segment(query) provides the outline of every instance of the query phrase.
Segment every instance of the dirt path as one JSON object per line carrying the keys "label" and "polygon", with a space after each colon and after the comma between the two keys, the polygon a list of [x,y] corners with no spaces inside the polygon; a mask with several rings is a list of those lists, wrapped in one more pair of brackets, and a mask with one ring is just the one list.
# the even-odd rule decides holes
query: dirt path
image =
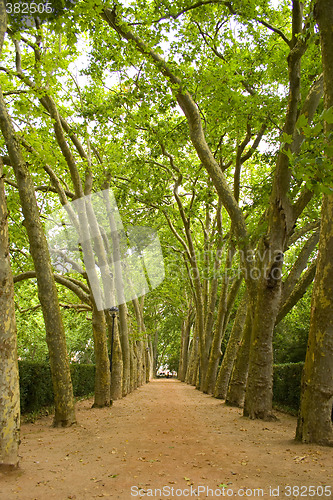
{"label": "dirt path", "polygon": [[[78,425],[69,429],[51,429],[51,417],[45,417],[34,424],[22,425],[21,470],[0,477],[0,500],[21,499],[26,500],[116,498],[127,500],[134,498],[155,498],[160,499],[246,497],[281,498],[333,498],[333,450],[322,447],[300,445],[293,441],[296,419],[279,413],[279,422],[271,423],[249,420],[241,417],[241,410],[227,407],[219,401],[175,380],[154,380],[115,404],[109,409],[91,409],[92,401],[82,401],[77,406]],[[286,485],[301,487],[291,491]]]}

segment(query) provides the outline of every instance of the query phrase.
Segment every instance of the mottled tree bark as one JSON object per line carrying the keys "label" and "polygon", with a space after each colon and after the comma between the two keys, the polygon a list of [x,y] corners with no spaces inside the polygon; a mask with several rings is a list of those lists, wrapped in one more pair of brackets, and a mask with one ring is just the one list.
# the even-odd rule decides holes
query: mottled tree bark
{"label": "mottled tree bark", "polygon": [[110,406],[111,402],[110,389],[110,383],[111,379],[110,374],[110,364],[108,354],[108,350],[106,332],[106,324],[104,311],[97,310],[94,300],[92,299],[93,306],[92,315],[92,325],[94,341],[94,349],[96,361],[95,387],[94,402],[93,407],[100,408],[106,406]]}
{"label": "mottled tree bark", "polygon": [[247,305],[245,296],[242,301],[237,311],[228,343],[222,362],[216,382],[214,392],[214,397],[220,399],[225,399],[226,397],[230,378],[241,340],[244,328]]}
{"label": "mottled tree bark", "polygon": [[[279,262],[279,257],[281,253],[279,249],[283,248],[283,244],[278,241],[275,247],[277,258],[276,262],[272,261],[269,250],[263,250],[265,256],[263,266],[259,268],[260,276],[258,283],[255,303],[254,314],[252,321],[252,331],[249,360],[249,368],[244,409],[244,415],[253,418],[258,418],[266,420],[273,419],[272,410],[273,384],[273,334],[276,318],[278,313],[281,295],[282,258]],[[277,240],[280,240],[277,234]],[[277,272],[277,276],[273,275]]]}
{"label": "mottled tree bark", "polygon": [[237,357],[234,366],[229,387],[227,392],[226,403],[232,406],[241,407],[244,405],[245,393],[248,374],[249,358],[252,330],[252,315],[249,307],[248,306],[246,317],[242,338],[241,344],[238,350]]}
{"label": "mottled tree bark", "polygon": [[199,363],[199,339],[197,333],[198,326],[196,323],[195,325],[190,351],[190,358],[187,372],[185,381],[189,384],[196,385],[198,367]]}
{"label": "mottled tree bark", "polygon": [[138,366],[137,359],[135,342],[131,340],[130,345],[130,374],[129,389],[129,393],[134,391],[137,387],[138,370]]}
{"label": "mottled tree bark", "polygon": [[137,375],[138,379],[136,384],[140,386],[144,383],[148,383],[150,380],[152,372],[152,365],[153,361],[152,356],[150,352],[150,347],[149,340],[147,337],[146,330],[144,322],[143,313],[143,306],[144,296],[143,296],[140,303],[138,299],[136,298],[132,300],[140,338],[136,343],[137,361]]}
{"label": "mottled tree bark", "polygon": [[[113,341],[112,358],[111,383],[110,391],[111,401],[123,398],[122,397],[122,391],[123,369],[122,351],[121,346],[119,335],[119,331],[117,318],[115,318],[114,325]],[[112,325],[113,319],[110,314],[106,314],[106,318],[108,330],[108,334],[110,347],[110,351],[111,353],[112,330]]]}
{"label": "mottled tree bark", "polygon": [[[223,297],[224,293],[222,290],[222,296],[220,297],[220,301],[218,313],[218,318],[212,344],[207,372],[204,385],[204,392],[210,394],[214,393],[219,367],[219,363],[222,355],[221,348],[221,344],[224,338],[230,315],[231,310],[234,304],[242,279],[240,278],[234,281],[230,288],[229,292],[226,297]],[[225,272],[229,272],[227,266]]]}
{"label": "mottled tree bark", "polygon": [[145,380],[144,378],[145,383],[149,383],[151,379],[151,375],[152,371],[151,366],[152,368],[152,355],[151,346],[147,337],[143,344],[144,351],[145,367]]}
{"label": "mottled tree bark", "polygon": [[130,356],[131,358],[130,350],[129,337],[127,316],[128,314],[126,303],[119,305],[119,325],[120,339],[122,351],[123,361],[123,396],[126,396],[130,391]]}
{"label": "mottled tree bark", "polygon": [[180,362],[178,372],[178,379],[183,382],[185,381],[186,373],[189,359],[189,350],[190,334],[192,323],[192,319],[193,311],[191,306],[189,306],[188,313],[182,324],[181,345],[180,358]]}
{"label": "mottled tree bark", "polygon": [[194,359],[195,353],[194,343],[195,341],[193,337],[191,341],[190,339],[189,350],[189,359],[185,377],[185,383],[189,384],[191,383],[193,368]]}
{"label": "mottled tree bark", "polygon": [[159,334],[158,329],[156,324],[155,329],[153,343],[153,373],[154,377],[156,376],[158,367],[157,365],[158,361],[158,342]]}
{"label": "mottled tree bark", "polygon": [[[7,210],[3,178],[3,165],[0,157],[0,364],[1,368],[0,373],[0,470],[5,467],[15,467],[18,463],[18,452],[20,432],[20,400],[19,379],[17,355],[17,346],[13,279],[10,264],[8,236]],[[0,7],[0,16],[5,15],[3,2],[1,0]]]}
{"label": "mottled tree bark", "polygon": [[[302,380],[301,404],[296,435],[297,439],[307,443],[311,442],[326,445],[333,446],[333,429],[332,418],[333,396],[333,260],[333,195],[324,195],[322,207],[322,218],[319,245],[319,253],[312,299],[310,327],[308,345]],[[320,29],[324,82],[324,90],[325,110],[332,109],[333,105],[333,3],[329,0],[318,0],[315,9],[315,15]],[[327,122],[324,129],[328,133],[332,133],[333,125]],[[333,155],[329,159],[333,167]]]}
{"label": "mottled tree bark", "polygon": [[138,387],[142,386],[145,380],[144,381],[145,374],[144,363],[143,356],[144,358],[143,349],[143,343],[140,339],[136,341],[137,361],[138,378],[137,383]]}

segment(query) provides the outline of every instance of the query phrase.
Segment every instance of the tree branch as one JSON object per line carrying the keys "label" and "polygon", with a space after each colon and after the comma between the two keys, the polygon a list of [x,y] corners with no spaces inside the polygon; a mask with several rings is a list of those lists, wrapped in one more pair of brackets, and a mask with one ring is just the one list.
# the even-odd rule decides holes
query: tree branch
{"label": "tree branch", "polygon": [[314,230],[320,227],[321,222],[320,218],[319,220],[307,223],[301,228],[294,232],[294,233],[290,238],[288,242],[288,246],[295,244],[298,239],[302,237],[310,231]]}
{"label": "tree branch", "polygon": [[263,25],[270,30],[275,33],[279,35],[286,44],[290,47],[291,43],[291,42],[286,36],[280,29],[273,26],[264,20],[259,18],[255,18],[255,20],[259,23]]}
{"label": "tree branch", "polygon": [[283,287],[281,299],[281,303],[284,304],[299,280],[301,275],[303,271],[306,267],[311,254],[314,251],[319,240],[319,227],[310,237],[305,243],[302,248],[295,262],[286,279],[283,284]]}
{"label": "tree branch", "polygon": [[287,315],[294,306],[305,294],[307,289],[312,282],[315,276],[316,268],[317,261],[315,259],[308,268],[303,274],[301,278],[283,305],[281,305],[279,312],[276,319],[275,326]]}
{"label": "tree branch", "polygon": [[314,195],[313,191],[310,190],[305,186],[301,192],[298,198],[295,202],[292,207],[292,217],[294,221],[295,222],[296,222],[299,216],[300,216],[307,205],[311,200]]}
{"label": "tree branch", "polygon": [[9,156],[7,155],[2,155],[1,158],[1,160],[4,165],[11,166],[11,162]]}
{"label": "tree branch", "polygon": [[[86,304],[91,305],[91,301],[90,296],[82,290],[81,286],[76,285],[73,281],[73,279],[68,279],[61,275],[54,273],[54,278],[56,282],[64,286],[72,291],[76,295]],[[23,273],[22,273],[13,277],[14,284],[28,279],[36,278],[36,271],[28,271]]]}
{"label": "tree branch", "polygon": [[232,6],[231,2],[218,0],[202,0],[198,2],[179,11],[175,14],[169,14],[152,21],[153,23],[157,23],[163,20],[171,18],[176,19],[185,13],[200,7],[213,4],[222,4],[228,7],[228,8],[232,14],[236,14]]}
{"label": "tree branch", "polygon": [[191,141],[201,161],[209,173],[225,207],[234,224],[236,237],[243,247],[247,247],[248,243],[248,234],[242,210],[239,207],[227,182],[206,141],[198,108],[190,94],[183,89],[181,79],[173,73],[163,58],[147,46],[147,44],[119,20],[114,9],[105,8],[101,14],[104,20],[123,38],[133,43],[139,52],[152,61],[159,71],[165,76],[176,95],[177,100],[187,119],[189,127]]}
{"label": "tree branch", "polygon": [[251,127],[249,121],[247,124],[247,133],[243,141],[237,146],[236,160],[234,176],[234,196],[236,201],[239,202],[240,184],[240,178],[242,162],[241,160],[242,152],[243,154],[245,148],[250,141],[251,139]]}
{"label": "tree branch", "polygon": [[[59,306],[64,308],[65,309],[74,309],[78,311],[78,312],[82,312],[91,311],[92,307],[86,304],[73,304],[63,303],[59,302]],[[19,311],[21,315],[27,312],[31,312],[36,310],[40,308],[42,304],[38,304],[35,306],[24,309],[20,309],[18,305],[17,307]]]}
{"label": "tree branch", "polygon": [[[64,205],[68,203],[67,197],[71,198],[71,199],[75,198],[75,194],[68,190],[64,190],[59,179],[53,170],[48,164],[44,163],[43,167],[47,174],[48,174],[53,186],[50,190],[58,194],[61,204]],[[38,158],[40,158],[39,152],[32,147],[26,140],[23,136],[20,140],[26,150]]]}
{"label": "tree branch", "polygon": [[261,127],[252,145],[248,151],[241,157],[240,161],[243,163],[249,159],[254,153],[257,149],[264,134],[267,128],[267,126],[264,122]]}

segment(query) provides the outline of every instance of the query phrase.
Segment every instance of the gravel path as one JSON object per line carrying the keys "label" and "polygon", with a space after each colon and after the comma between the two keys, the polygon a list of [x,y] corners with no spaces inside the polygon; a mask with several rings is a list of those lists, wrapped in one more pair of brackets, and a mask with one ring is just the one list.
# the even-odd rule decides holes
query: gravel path
{"label": "gravel path", "polygon": [[51,427],[52,417],[45,417],[32,424],[22,425],[20,453],[20,470],[7,474],[0,474],[0,500],[30,500],[114,498],[129,500],[133,498],[171,499],[176,498],[279,498],[290,499],[313,498],[333,498],[333,449],[299,444],[293,441],[297,419],[278,413],[279,422],[253,421],[243,418],[241,410],[225,406],[222,402],[199,392],[192,387],[172,379],[159,379],[149,383],[107,409],[91,409],[92,401],[86,400],[77,404],[78,425],[68,429],[55,429]]}

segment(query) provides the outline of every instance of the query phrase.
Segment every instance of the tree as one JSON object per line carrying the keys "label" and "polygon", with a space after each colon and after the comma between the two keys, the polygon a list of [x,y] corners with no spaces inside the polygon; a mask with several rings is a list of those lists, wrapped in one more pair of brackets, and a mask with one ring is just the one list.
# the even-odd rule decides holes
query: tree
{"label": "tree", "polygon": [[[65,339],[65,336],[51,264],[48,247],[41,222],[33,184],[26,164],[22,155],[21,148],[5,103],[3,96],[1,91],[0,96],[0,126],[6,145],[10,161],[16,177],[25,223],[30,245],[30,250],[34,263],[37,276],[39,297],[42,307],[46,330],[46,335],[50,356],[50,362],[55,398],[55,409],[54,426],[69,426],[75,423],[74,399]],[[4,15],[1,19],[2,25],[1,29],[4,33],[6,18]]]}
{"label": "tree", "polygon": [[[3,178],[3,168],[2,161],[0,158],[0,281],[1,285],[0,302],[0,362],[1,366],[0,379],[0,471],[2,466],[16,466],[18,462],[18,452],[19,442],[20,420],[19,376],[18,371],[16,329],[13,279],[11,271],[9,254],[7,212]],[[3,27],[5,23],[1,21],[0,30],[0,55],[1,53],[4,32]],[[6,16],[4,3],[0,2],[0,21]]]}
{"label": "tree", "polygon": [[[328,193],[323,194],[321,231],[320,233],[318,262],[312,297],[310,327],[307,351],[304,370],[302,377],[302,390],[300,411],[296,436],[298,440],[333,446],[333,426],[332,421],[333,401],[333,274],[333,194],[331,184]],[[315,15],[320,31],[323,69],[324,77],[325,126],[327,137],[326,153],[330,168],[333,168],[333,152],[332,145],[333,123],[333,5],[330,0],[318,0],[315,7]]]}
{"label": "tree", "polygon": [[[20,404],[16,330],[14,295],[14,286],[10,263],[8,235],[7,211],[3,177],[3,163],[0,157],[0,281],[1,285],[0,300],[0,361],[1,367],[0,378],[0,471],[3,466],[16,466],[18,462],[18,455],[20,423]],[[6,12],[5,3],[1,0],[0,5],[0,54],[1,56],[6,28]],[[0,95],[2,91],[0,86]]]}
{"label": "tree", "polygon": [[[274,17],[266,5],[259,22],[264,20],[264,25],[278,35],[288,47],[287,63],[289,91],[288,102],[282,126],[284,136],[287,140],[281,147],[277,156],[268,209],[264,217],[265,227],[263,234],[254,242],[250,242],[250,235],[244,214],[238,203],[237,196],[232,192],[223,169],[216,159],[208,141],[208,137],[204,128],[200,109],[179,70],[173,61],[169,63],[161,57],[159,50],[155,50],[122,19],[120,5],[115,5],[113,9],[104,8],[101,14],[103,18],[117,33],[149,61],[166,80],[186,118],[192,144],[202,164],[206,168],[230,218],[237,243],[243,257],[242,264],[248,289],[252,329],[248,383],[244,413],[252,418],[270,419],[272,415],[272,387],[273,353],[272,346],[273,332],[281,296],[281,282],[283,257],[289,238],[300,215],[312,196],[311,191],[305,186],[297,185],[298,189],[293,189],[288,152],[297,149],[298,145],[296,130],[296,125],[301,103],[301,60],[307,48],[307,43],[311,29],[308,22],[303,23],[303,5],[299,0],[294,0],[292,6],[292,30],[290,39],[264,19],[265,14]],[[236,10],[227,2],[222,8],[229,9],[232,15],[239,15],[239,19],[254,17],[257,21],[258,17],[249,7],[249,13]],[[201,356],[205,348],[203,341],[203,312],[199,303],[199,326],[198,330]],[[187,9],[179,9],[177,16],[170,10],[167,15],[159,19],[171,18],[176,19],[193,8],[203,8],[201,3]],[[308,115],[311,120],[319,103],[312,105]],[[150,13],[139,14],[147,17],[147,25],[153,30]],[[259,279],[252,279],[251,274],[255,269],[259,269]],[[256,247],[256,259],[247,259]],[[201,357],[201,372],[205,376],[205,366]]]}

